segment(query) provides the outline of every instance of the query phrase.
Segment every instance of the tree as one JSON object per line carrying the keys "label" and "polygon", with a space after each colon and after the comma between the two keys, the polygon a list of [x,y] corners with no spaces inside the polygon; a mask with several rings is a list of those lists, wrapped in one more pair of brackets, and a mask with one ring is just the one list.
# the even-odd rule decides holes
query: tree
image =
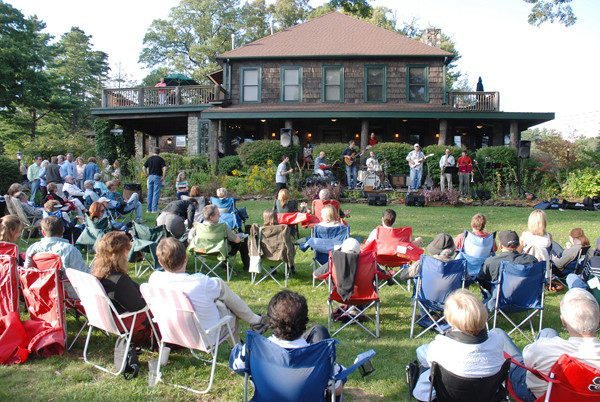
{"label": "tree", "polygon": [[241,7],[240,14],[241,28],[240,37],[241,43],[248,43],[260,39],[270,34],[270,26],[269,21],[271,17],[269,8],[267,5],[265,0],[250,0]]}
{"label": "tree", "polygon": [[150,71],[143,79],[140,86],[145,87],[153,87],[156,83],[160,81],[160,79],[166,76],[169,72],[168,68],[164,67],[160,67]]}
{"label": "tree", "polygon": [[540,27],[539,26],[547,22],[553,23],[557,22],[567,27],[576,24],[577,19],[570,4],[572,0],[524,0],[524,1],[533,5],[530,13],[528,17],[528,22],[532,25]]}
{"label": "tree", "polygon": [[380,27],[393,31],[397,31],[397,18],[396,11],[386,7],[382,7],[378,6],[373,8],[372,12],[370,17],[365,19],[369,22]]}
{"label": "tree", "polygon": [[311,10],[307,0],[276,0],[270,9],[273,20],[276,25],[278,30],[282,30],[298,24],[306,20]]}
{"label": "tree", "polygon": [[344,12],[355,16],[364,19],[370,19],[373,13],[373,8],[368,2],[372,0],[330,0],[329,4],[332,8],[339,9],[341,8]]}
{"label": "tree", "polygon": [[239,0],[182,0],[178,6],[172,8],[167,19],[160,19],[154,20],[145,35],[143,41],[144,46],[138,60],[150,67],[167,67],[173,71],[184,73],[192,76],[198,81],[206,81],[205,74],[217,68],[215,61],[216,55],[230,49],[231,34],[237,33],[239,22]]}

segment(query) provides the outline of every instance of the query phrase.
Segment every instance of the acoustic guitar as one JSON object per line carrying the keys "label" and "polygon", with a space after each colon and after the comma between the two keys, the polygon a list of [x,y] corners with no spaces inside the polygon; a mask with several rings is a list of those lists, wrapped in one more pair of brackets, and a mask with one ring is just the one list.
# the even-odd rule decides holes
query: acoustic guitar
{"label": "acoustic guitar", "polygon": [[434,156],[434,154],[432,153],[427,155],[422,158],[415,160],[417,161],[411,160],[408,161],[410,169],[411,168],[415,168],[423,164],[424,161],[430,157]]}
{"label": "acoustic guitar", "polygon": [[359,153],[358,154],[355,150],[349,155],[344,155],[344,161],[347,166],[352,166],[355,161],[356,158],[362,156],[367,150],[371,148],[370,144],[365,149]]}

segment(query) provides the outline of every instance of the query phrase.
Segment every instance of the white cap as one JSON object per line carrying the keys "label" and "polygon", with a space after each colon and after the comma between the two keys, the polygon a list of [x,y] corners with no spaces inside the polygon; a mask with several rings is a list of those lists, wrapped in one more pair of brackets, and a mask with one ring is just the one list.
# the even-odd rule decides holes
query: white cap
{"label": "white cap", "polygon": [[340,251],[347,253],[359,254],[360,252],[360,243],[354,238],[349,238],[345,240],[344,241],[340,247]]}
{"label": "white cap", "polygon": [[419,147],[420,149],[420,146],[417,142],[416,144],[415,142],[414,147]]}
{"label": "white cap", "polygon": [[103,203],[107,202],[106,203],[110,202],[110,200],[108,198],[104,197],[100,197],[97,202]]}

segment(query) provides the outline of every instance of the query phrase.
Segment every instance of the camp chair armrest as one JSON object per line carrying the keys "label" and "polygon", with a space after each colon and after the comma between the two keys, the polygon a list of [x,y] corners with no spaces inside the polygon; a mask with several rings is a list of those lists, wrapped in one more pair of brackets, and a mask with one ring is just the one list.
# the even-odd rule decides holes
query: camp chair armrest
{"label": "camp chair armrest", "polygon": [[513,357],[509,355],[505,354],[505,356],[511,360],[511,363],[528,371],[535,375],[537,377],[547,382],[557,383],[558,381],[543,373],[536,369],[528,367],[522,363],[517,360]]}
{"label": "camp chair armrest", "polygon": [[126,312],[118,315],[118,317],[122,319],[125,318],[136,315],[136,314],[143,313],[149,311],[149,307],[147,306],[135,312]]}
{"label": "camp chair armrest", "polygon": [[227,315],[223,317],[222,317],[216,324],[209,328],[204,331],[209,335],[214,332],[216,331],[220,331],[221,327],[227,324],[232,324],[234,320],[232,316]]}
{"label": "camp chair armrest", "polygon": [[344,380],[351,374],[355,371],[362,365],[371,360],[377,353],[372,349],[367,351],[360,354],[356,357],[353,365],[349,367],[345,368],[332,378],[337,381],[340,380]]}

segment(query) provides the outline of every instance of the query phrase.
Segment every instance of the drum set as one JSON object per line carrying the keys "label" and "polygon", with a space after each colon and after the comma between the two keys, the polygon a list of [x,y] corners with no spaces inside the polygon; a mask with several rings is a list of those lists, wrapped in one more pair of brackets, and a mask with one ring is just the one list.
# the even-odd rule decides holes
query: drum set
{"label": "drum set", "polygon": [[388,162],[386,160],[381,164],[376,164],[371,172],[364,167],[359,170],[357,174],[357,181],[360,188],[364,191],[373,191],[388,190],[392,189],[390,182],[389,182],[387,173],[389,166]]}

